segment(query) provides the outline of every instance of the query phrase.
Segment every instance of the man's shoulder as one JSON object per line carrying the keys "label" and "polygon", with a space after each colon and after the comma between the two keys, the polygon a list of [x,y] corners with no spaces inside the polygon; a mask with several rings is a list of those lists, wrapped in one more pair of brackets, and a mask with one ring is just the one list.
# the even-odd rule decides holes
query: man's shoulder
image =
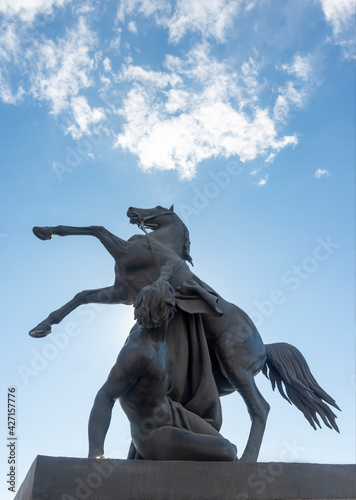
{"label": "man's shoulder", "polygon": [[135,335],[129,337],[126,343],[120,352],[117,362],[117,366],[122,377],[133,381],[144,374],[150,367],[154,361],[155,357],[155,353],[152,347],[139,332],[135,332]]}
{"label": "man's shoulder", "polygon": [[143,327],[139,325],[129,336],[124,347],[126,351],[136,355],[139,359],[144,360],[150,360],[154,353],[154,351],[150,337],[147,333],[147,330]]}
{"label": "man's shoulder", "polygon": [[141,325],[137,324],[131,331],[127,341],[133,345],[136,344],[144,343],[148,343],[150,339],[148,335],[147,334],[147,329]]}

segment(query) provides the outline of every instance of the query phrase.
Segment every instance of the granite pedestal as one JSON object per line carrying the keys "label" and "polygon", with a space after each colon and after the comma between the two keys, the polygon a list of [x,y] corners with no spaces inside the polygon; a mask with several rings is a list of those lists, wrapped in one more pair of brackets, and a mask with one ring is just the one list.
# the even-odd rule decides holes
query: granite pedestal
{"label": "granite pedestal", "polygon": [[287,500],[301,499],[306,500],[323,499],[356,499],[356,465],[334,465],[272,462],[268,463],[244,463],[171,461],[139,461],[112,459],[91,459],[37,456],[14,500],[190,500]]}

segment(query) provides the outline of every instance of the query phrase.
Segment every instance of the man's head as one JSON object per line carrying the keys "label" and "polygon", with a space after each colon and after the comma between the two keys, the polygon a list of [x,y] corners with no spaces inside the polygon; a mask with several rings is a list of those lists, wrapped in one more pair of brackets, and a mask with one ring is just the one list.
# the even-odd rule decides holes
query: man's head
{"label": "man's head", "polygon": [[175,311],[175,296],[173,287],[169,284],[167,280],[159,279],[150,285],[143,288],[139,293],[134,304],[134,315],[139,324],[147,328],[156,328],[165,325],[173,318]]}

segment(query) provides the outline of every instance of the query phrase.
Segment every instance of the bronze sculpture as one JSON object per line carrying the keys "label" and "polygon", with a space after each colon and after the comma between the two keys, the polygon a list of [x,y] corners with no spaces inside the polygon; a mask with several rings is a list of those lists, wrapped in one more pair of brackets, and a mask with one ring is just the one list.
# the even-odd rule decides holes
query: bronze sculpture
{"label": "bronze sculpture", "polygon": [[[226,301],[211,288],[192,273],[185,261],[192,262],[189,252],[190,245],[188,229],[173,211],[159,206],[153,209],[141,209],[130,207],[127,214],[132,224],[136,224],[145,231],[145,235],[136,235],[126,241],[119,238],[100,226],[78,227],[58,226],[54,227],[34,228],[34,234],[42,240],[51,239],[52,235],[91,235],[97,237],[115,259],[115,282],[113,286],[100,289],[80,292],[72,300],[50,315],[29,333],[34,337],[41,337],[50,333],[52,324],[58,323],[79,305],[92,302],[108,304],[120,303],[133,304],[142,288],[150,285],[158,279],[162,265],[174,268],[170,282],[174,289],[177,312],[168,326],[166,336],[171,368],[168,396],[219,430],[221,425],[221,410],[219,397],[237,390],[244,397],[252,422],[249,438],[241,460],[246,461],[256,461],[261,444],[269,410],[269,406],[256,387],[254,377],[261,370],[270,377],[273,388],[277,385],[283,397],[298,406],[313,427],[320,426],[317,413],[328,427],[338,430],[333,413],[327,404],[338,408],[334,400],[317,384],[300,352],[293,346],[283,343],[264,345],[256,327],[246,313],[233,304]],[[282,381],[286,390],[287,396],[283,390]]]}
{"label": "bronze sculpture", "polygon": [[168,282],[173,273],[173,268],[162,267],[159,279],[141,290],[135,302],[135,314],[138,324],[128,337],[107,380],[96,396],[89,420],[89,457],[100,458],[104,456],[104,439],[110,423],[112,407],[118,398],[131,424],[131,433],[135,447],[142,458],[149,460],[178,460],[237,461],[236,449],[228,440],[224,439],[214,427],[167,396],[169,385],[169,356],[166,341],[167,327],[175,312],[175,296],[174,289]]}

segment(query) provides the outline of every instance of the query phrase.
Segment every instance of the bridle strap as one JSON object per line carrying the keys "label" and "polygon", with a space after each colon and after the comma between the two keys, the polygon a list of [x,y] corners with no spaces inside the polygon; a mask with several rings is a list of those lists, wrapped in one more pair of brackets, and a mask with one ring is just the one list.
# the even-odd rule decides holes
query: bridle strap
{"label": "bridle strap", "polygon": [[[164,211],[166,212],[162,212],[156,215],[151,215],[144,217],[140,217],[139,215],[139,221],[140,223],[150,219],[158,217],[162,215],[174,215],[175,213],[176,212],[168,211]],[[142,230],[141,224],[139,226]]]}

